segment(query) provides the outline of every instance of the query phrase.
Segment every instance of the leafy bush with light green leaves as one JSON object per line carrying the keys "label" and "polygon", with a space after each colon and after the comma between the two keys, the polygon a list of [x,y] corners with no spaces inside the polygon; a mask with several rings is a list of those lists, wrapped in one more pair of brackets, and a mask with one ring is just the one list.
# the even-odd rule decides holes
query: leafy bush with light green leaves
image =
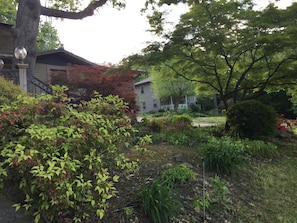
{"label": "leafy bush with light green leaves", "polygon": [[189,180],[195,179],[194,178],[194,172],[188,167],[184,164],[180,164],[173,167],[162,172],[160,179],[161,181],[169,187],[174,187],[175,184],[179,184],[180,183],[182,184]]}
{"label": "leafy bush with light green leaves", "polygon": [[[135,132],[128,117],[125,113],[127,106],[120,98],[114,96],[102,97],[98,94],[91,100],[77,105],[70,105],[70,100],[64,92],[67,88],[54,87],[54,94],[42,96],[38,98],[21,98],[15,103],[3,107],[0,111],[1,150],[0,163],[0,183],[2,187],[6,184],[18,184],[20,192],[25,198],[23,203],[15,204],[16,210],[22,206],[30,214],[34,215],[36,222],[65,222],[65,218],[70,218],[74,222],[93,222],[103,218],[109,199],[116,195],[115,185],[121,174],[127,171],[132,171],[137,167],[137,163],[128,161],[120,151],[131,146],[129,140]],[[138,140],[144,144],[143,140]],[[139,149],[143,145],[138,145]]]}

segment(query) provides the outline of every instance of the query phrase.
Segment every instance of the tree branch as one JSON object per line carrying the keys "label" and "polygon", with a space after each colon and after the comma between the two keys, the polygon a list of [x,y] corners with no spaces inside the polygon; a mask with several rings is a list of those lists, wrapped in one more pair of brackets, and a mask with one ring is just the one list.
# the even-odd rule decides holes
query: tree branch
{"label": "tree branch", "polygon": [[94,11],[98,8],[103,6],[103,5],[107,3],[108,0],[100,0],[96,1],[92,1],[84,10],[77,12],[70,12],[61,10],[53,9],[41,6],[41,15],[52,17],[60,18],[73,19],[82,19],[86,17],[94,15]]}

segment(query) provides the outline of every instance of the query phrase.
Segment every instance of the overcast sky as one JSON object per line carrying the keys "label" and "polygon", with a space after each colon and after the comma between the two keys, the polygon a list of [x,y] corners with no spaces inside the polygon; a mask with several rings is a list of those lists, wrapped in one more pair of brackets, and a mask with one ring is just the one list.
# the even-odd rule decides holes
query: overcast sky
{"label": "overcast sky", "polygon": [[[65,20],[53,23],[56,28],[61,41],[64,45],[64,48],[69,51],[94,63],[111,63],[115,64],[121,61],[121,59],[134,53],[136,53],[146,46],[146,41],[152,41],[153,37],[146,31],[149,29],[149,25],[145,16],[140,14],[140,9],[143,7],[145,0],[127,0],[127,5],[125,9],[120,10],[120,11],[109,6],[100,9],[99,14],[82,20]],[[174,8],[172,19],[178,19],[178,15],[186,9],[183,7]],[[291,4],[292,0],[280,0],[277,4],[285,7]],[[270,1],[268,0],[257,0],[257,4],[264,6]]]}

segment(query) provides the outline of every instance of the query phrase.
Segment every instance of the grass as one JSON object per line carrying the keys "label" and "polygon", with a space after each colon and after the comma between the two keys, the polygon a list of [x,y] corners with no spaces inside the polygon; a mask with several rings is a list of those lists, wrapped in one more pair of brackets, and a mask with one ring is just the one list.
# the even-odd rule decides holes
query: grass
{"label": "grass", "polygon": [[[225,124],[226,120],[226,116],[201,116],[193,118],[193,122],[207,122],[221,124]],[[163,115],[155,116],[154,116],[150,114],[146,114],[142,116],[148,119],[156,118],[159,117],[163,117]]]}
{"label": "grass", "polygon": [[[250,223],[262,222],[297,223],[297,205],[296,201],[297,193],[296,187],[297,183],[297,165],[296,146],[294,146],[289,148],[287,147],[284,155],[275,160],[272,160],[264,162],[255,161],[251,163],[251,168],[247,171],[250,176],[250,183],[244,184],[247,186],[242,188],[243,191],[245,189],[254,195],[249,202],[241,202],[238,208],[239,212],[239,217],[238,222]],[[289,151],[290,156],[285,155]]]}
{"label": "grass", "polygon": [[223,124],[226,122],[226,117],[224,116],[212,116],[210,117],[197,117],[193,119],[193,121],[198,122],[212,122],[216,123]]}

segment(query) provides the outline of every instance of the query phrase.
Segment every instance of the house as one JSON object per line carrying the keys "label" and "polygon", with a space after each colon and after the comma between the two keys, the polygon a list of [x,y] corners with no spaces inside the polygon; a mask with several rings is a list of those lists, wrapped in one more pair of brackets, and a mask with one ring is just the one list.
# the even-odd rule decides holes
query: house
{"label": "house", "polygon": [[0,59],[2,59],[4,63],[4,68],[2,69],[12,69],[13,48],[14,46],[13,40],[12,25],[7,24],[3,23],[0,23]]}
{"label": "house", "polygon": [[50,73],[55,72],[66,72],[66,69],[67,65],[71,64],[89,66],[95,65],[95,64],[68,51],[62,48],[59,49],[41,52],[37,54],[36,62],[34,70],[34,76],[43,82],[47,84],[51,84],[51,80]]}
{"label": "house", "polygon": [[[145,79],[141,81],[135,83],[135,91],[137,95],[137,102],[140,108],[140,109],[139,113],[156,112],[160,110],[172,110],[174,109],[174,105],[172,99],[172,97],[170,97],[166,100],[164,100],[160,101],[155,95],[153,91],[151,86],[152,82],[150,77]],[[197,98],[194,94],[193,96],[185,96],[183,100],[179,103],[178,109],[188,109],[191,104],[195,104],[197,100]]]}
{"label": "house", "polygon": [[160,102],[154,94],[151,87],[151,78],[147,78],[143,80],[135,83],[134,85],[135,87],[135,91],[137,95],[137,105],[138,103],[140,109],[139,112],[140,113],[155,112],[160,110],[161,108],[161,104]]}
{"label": "house", "polygon": [[[88,66],[94,64],[63,49],[56,49],[58,50],[53,50],[41,52],[37,54],[35,67],[32,75],[27,73],[27,91],[33,95],[44,93],[50,93],[52,89],[48,86],[51,82],[49,73],[56,71],[66,71],[66,66],[69,64],[85,65]],[[12,67],[14,55],[14,43],[13,28],[11,24],[0,23],[0,58],[4,63],[4,68],[0,71],[0,75],[10,79],[17,84],[19,84],[19,76],[17,68]]]}

